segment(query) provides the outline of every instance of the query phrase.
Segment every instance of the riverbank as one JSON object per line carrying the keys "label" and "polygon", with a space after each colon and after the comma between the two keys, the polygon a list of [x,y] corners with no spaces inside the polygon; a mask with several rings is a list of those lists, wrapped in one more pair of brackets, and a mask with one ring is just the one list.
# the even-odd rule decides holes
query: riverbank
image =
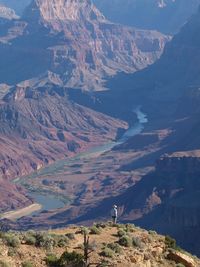
{"label": "riverbank", "polygon": [[33,203],[35,204],[31,204],[31,205],[21,209],[13,211],[11,211],[4,213],[1,215],[1,219],[8,219],[14,221],[25,216],[31,215],[34,212],[38,211],[42,209],[42,205],[37,203]]}

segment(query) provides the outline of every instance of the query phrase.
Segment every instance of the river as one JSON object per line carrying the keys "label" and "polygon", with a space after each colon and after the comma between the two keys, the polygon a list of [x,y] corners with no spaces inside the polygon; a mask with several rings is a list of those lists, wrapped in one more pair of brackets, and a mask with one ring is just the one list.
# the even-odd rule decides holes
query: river
{"label": "river", "polygon": [[[68,159],[60,160],[28,176],[23,178],[23,180],[30,179],[34,179],[34,177],[42,176],[55,175],[60,170],[67,168],[68,165],[75,164],[80,160],[93,158],[94,156],[97,157],[104,153],[109,151],[115,147],[126,142],[130,138],[142,132],[144,128],[144,124],[148,122],[147,116],[141,111],[141,107],[137,106],[133,111],[137,116],[138,122],[137,122],[125,132],[119,140],[110,142],[106,144],[92,148],[75,156],[75,157]],[[35,202],[41,205],[40,211],[45,210],[50,210],[65,207],[66,203],[64,205],[63,201],[53,194],[49,193],[48,194],[44,194],[37,192],[30,192],[29,195],[33,198]],[[20,184],[20,177],[14,181]],[[33,214],[32,212],[28,215]]]}

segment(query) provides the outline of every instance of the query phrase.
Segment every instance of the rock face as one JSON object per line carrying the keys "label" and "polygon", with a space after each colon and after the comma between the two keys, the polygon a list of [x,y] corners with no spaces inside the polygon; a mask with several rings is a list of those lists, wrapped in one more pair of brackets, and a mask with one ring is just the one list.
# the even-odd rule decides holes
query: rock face
{"label": "rock face", "polygon": [[5,6],[0,4],[0,18],[9,20],[13,19],[17,19],[18,17],[15,13],[15,11]]}
{"label": "rock face", "polygon": [[[97,112],[68,100],[68,90],[57,83],[56,77],[49,79],[31,81],[19,84],[14,87],[8,87],[4,86],[4,92],[1,96],[0,103],[0,166],[1,192],[1,210],[7,210],[28,205],[31,201],[26,198],[24,190],[12,185],[9,181],[18,176],[24,175],[37,170],[43,166],[59,159],[69,157],[92,146],[98,145],[114,139],[117,135],[118,129],[127,127],[126,123]],[[12,193],[12,199],[6,200]]]}
{"label": "rock face", "polygon": [[168,233],[175,237],[181,245],[199,255],[199,246],[193,240],[197,238],[200,227],[200,219],[199,212],[200,208],[199,199],[199,193],[200,183],[199,179],[200,169],[199,151],[196,151],[196,155],[191,156],[192,152],[181,152],[173,154],[169,156],[167,155],[161,158],[157,162],[155,172],[146,176],[137,184],[126,192],[120,199],[123,204],[124,220],[133,219],[139,223],[147,227],[156,229],[164,233]]}
{"label": "rock face", "polygon": [[113,21],[127,25],[133,26],[146,29],[156,29],[162,32],[169,33],[173,33],[177,32],[180,28],[197,9],[200,2],[199,0],[193,0],[189,1],[185,0],[124,0],[123,2],[119,0],[94,0],[94,2],[97,6],[106,16],[108,18]]}
{"label": "rock face", "polygon": [[0,105],[0,134],[1,152],[0,175],[4,178],[12,178],[18,175],[23,175],[38,169],[44,165],[63,157],[67,157],[90,146],[116,137],[118,128],[122,128],[126,127],[126,123],[113,119],[110,117],[96,112],[72,102],[68,100],[67,89],[51,83],[44,81],[42,85],[32,86],[21,84],[11,89],[2,99]]}
{"label": "rock face", "polygon": [[[163,54],[156,64],[146,72],[145,73],[145,77],[148,77],[148,87],[151,92],[151,97],[155,100],[162,101],[176,101],[178,105],[185,100],[186,106],[186,114],[188,111],[188,106],[194,102],[195,106],[195,112],[197,107],[196,103],[199,99],[199,81],[200,43],[200,39],[198,34],[200,30],[200,10],[194,15],[192,16],[188,23],[183,26],[179,34],[175,35],[171,42],[167,45]],[[190,99],[187,105],[186,99]],[[184,109],[182,109],[182,114],[184,113]],[[197,101],[194,97],[198,97]]]}
{"label": "rock face", "polygon": [[19,0],[21,1],[15,0],[0,0],[0,4],[1,2],[2,4],[7,6],[8,7],[12,8],[17,14],[17,15],[21,15],[23,12],[23,11],[27,5],[32,1],[30,0]]}
{"label": "rock face", "polygon": [[[125,27],[107,21],[104,17],[89,0],[79,1],[74,0],[48,1],[44,1],[34,0],[24,13],[22,20],[8,25],[2,29],[4,33],[0,38],[0,53],[1,59],[0,70],[1,82],[11,84],[32,78],[50,71],[57,74],[66,86],[74,88],[82,88],[86,90],[101,90],[105,77],[116,74],[121,71],[130,72],[134,72],[143,68],[154,62],[161,54],[165,45],[169,38],[157,32],[153,31],[138,30]],[[7,68],[4,67],[8,59],[11,64],[7,64]]]}

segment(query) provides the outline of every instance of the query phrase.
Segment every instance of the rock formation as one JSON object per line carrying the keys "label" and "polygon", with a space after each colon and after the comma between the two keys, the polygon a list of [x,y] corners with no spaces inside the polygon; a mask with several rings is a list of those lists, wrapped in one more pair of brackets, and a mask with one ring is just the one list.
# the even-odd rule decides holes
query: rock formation
{"label": "rock formation", "polygon": [[[4,34],[0,38],[1,71],[0,74],[2,83],[7,83],[11,84],[32,78],[45,73],[47,71],[51,71],[59,75],[66,86],[74,88],[82,88],[86,90],[101,90],[104,83],[104,79],[121,71],[128,72],[134,72],[143,68],[154,62],[161,54],[165,45],[169,38],[157,32],[153,31],[138,30],[131,28],[121,26],[107,21],[104,17],[89,0],[79,1],[71,1],[67,0],[57,1],[43,1],[35,0],[27,8],[21,20],[10,25],[4,26]],[[9,61],[12,64],[5,64]],[[18,60],[14,60],[17,56]]]}
{"label": "rock formation", "polygon": [[13,19],[17,19],[19,18],[16,14],[14,10],[5,6],[1,4],[0,5],[0,24],[2,25],[6,23],[8,21]]}

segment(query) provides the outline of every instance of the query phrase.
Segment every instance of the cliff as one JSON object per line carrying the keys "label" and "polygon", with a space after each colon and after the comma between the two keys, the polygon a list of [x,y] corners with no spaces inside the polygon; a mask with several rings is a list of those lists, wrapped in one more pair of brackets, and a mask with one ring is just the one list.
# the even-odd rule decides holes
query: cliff
{"label": "cliff", "polygon": [[[131,73],[144,68],[152,63],[159,58],[166,43],[170,38],[160,33],[154,31],[138,30],[134,28],[125,27],[118,24],[114,24],[105,19],[95,6],[89,0],[79,1],[74,0],[48,1],[43,1],[35,0],[27,7],[21,20],[8,24],[1,29],[3,33],[0,38],[0,54],[1,58],[0,73],[0,82],[5,83],[12,84],[35,77],[50,71],[58,75],[65,85],[71,88],[81,88],[85,90],[102,90],[106,78],[122,71],[127,73]],[[10,61],[10,65],[5,63]]]}

